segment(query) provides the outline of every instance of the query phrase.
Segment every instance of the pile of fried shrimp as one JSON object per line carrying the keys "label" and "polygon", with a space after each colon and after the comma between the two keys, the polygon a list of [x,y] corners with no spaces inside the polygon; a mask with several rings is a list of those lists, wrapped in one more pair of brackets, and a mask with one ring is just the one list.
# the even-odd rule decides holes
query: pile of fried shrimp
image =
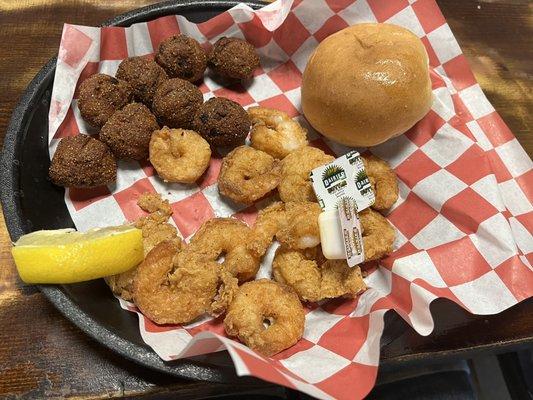
{"label": "pile of fried shrimp", "polygon": [[[221,195],[241,204],[252,204],[267,197],[270,203],[259,211],[255,223],[251,226],[235,218],[216,218],[206,221],[187,243],[180,238],[176,228],[167,221],[172,213],[169,203],[156,194],[149,193],[139,196],[138,205],[148,213],[134,224],[142,230],[146,260],[133,270],[105,279],[115,294],[134,303],[146,317],[158,324],[188,324],[206,313],[222,318],[226,333],[267,357],[293,346],[303,335],[305,319],[303,303],[317,302],[335,298],[354,298],[366,289],[359,266],[349,267],[345,260],[329,260],[322,255],[318,223],[320,209],[309,180],[309,174],[312,169],[333,161],[334,157],[308,145],[306,130],[284,112],[257,107],[248,110],[252,123],[250,146],[235,147],[223,160],[217,184]],[[366,262],[379,260],[392,252],[396,232],[381,212],[390,208],[398,198],[397,177],[386,162],[374,156],[363,155],[363,160],[376,197],[375,203],[360,213]],[[275,242],[277,246],[272,264],[271,279],[255,279],[264,255]]]}

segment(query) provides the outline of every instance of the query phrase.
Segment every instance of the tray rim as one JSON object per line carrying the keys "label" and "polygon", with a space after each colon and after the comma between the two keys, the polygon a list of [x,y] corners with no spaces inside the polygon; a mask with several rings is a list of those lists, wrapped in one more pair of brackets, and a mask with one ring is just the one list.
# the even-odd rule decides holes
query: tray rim
{"label": "tray rim", "polygon": [[[61,289],[60,285],[38,285],[39,289],[58,311],[90,337],[116,353],[142,366],[181,378],[218,383],[228,383],[238,381],[240,385],[246,384],[254,386],[265,383],[253,377],[237,377],[233,367],[214,366],[185,358],[170,362],[162,361],[153,350],[126,340],[96,322],[76,305]],[[27,86],[12,113],[5,135],[0,162],[0,199],[8,232],[13,242],[29,231],[24,222],[18,192],[18,186],[20,174],[18,162],[15,157],[23,144],[27,123],[32,117],[35,105],[47,88],[46,81],[53,78],[57,59],[56,55],[44,65]],[[197,0],[175,1],[170,0],[128,11],[104,22],[98,26],[128,26],[134,23],[146,21],[167,15],[178,14],[188,10],[197,10],[228,9],[240,3],[244,3],[255,9],[265,6],[268,2],[257,0]]]}

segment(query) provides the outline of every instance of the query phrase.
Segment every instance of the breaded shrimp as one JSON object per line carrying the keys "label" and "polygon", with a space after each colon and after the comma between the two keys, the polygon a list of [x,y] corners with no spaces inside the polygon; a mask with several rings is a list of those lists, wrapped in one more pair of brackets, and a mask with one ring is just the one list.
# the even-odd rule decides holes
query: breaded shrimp
{"label": "breaded shrimp", "polygon": [[247,146],[239,146],[232,151],[223,159],[218,182],[218,188],[220,193],[225,196],[238,203],[250,204],[262,198],[276,188],[280,179],[280,168],[279,161],[275,159],[266,153]]}
{"label": "breaded shrimp", "polygon": [[216,261],[222,256],[225,258],[220,267],[237,278],[241,283],[254,278],[259,268],[260,263],[258,258],[246,247],[251,237],[251,229],[243,222],[234,218],[215,218],[205,222],[193,237],[189,244],[178,257],[184,257],[184,261],[193,258],[210,261]]}
{"label": "breaded shrimp", "polygon": [[194,131],[182,129],[170,129],[166,127],[153,133],[150,141],[149,150],[149,159],[160,177],[167,182],[192,183],[199,179],[209,166],[211,155],[211,150],[207,141]]}
{"label": "breaded shrimp", "polygon": [[363,238],[363,242],[365,257],[365,262],[379,259],[391,253],[393,249],[393,245],[395,237],[395,231],[386,218],[384,217],[378,212],[369,208],[362,211],[359,215],[361,222]]}
{"label": "breaded shrimp", "polygon": [[247,245],[251,252],[257,257],[262,257],[272,243],[285,218],[285,203],[277,201],[259,211],[257,218],[253,227],[251,239]]}
{"label": "breaded shrimp", "polygon": [[321,212],[318,203],[308,202],[294,203],[290,202],[285,204],[285,218],[276,235],[277,240],[284,246],[295,249],[303,249],[317,246],[320,242],[320,235],[318,223],[318,217]]}
{"label": "breaded shrimp", "polygon": [[179,247],[171,241],[164,241],[151,250],[144,261],[139,265],[133,288],[133,298],[136,305],[146,317],[158,324],[183,324],[188,323],[210,310],[211,303],[216,294],[218,279],[218,266],[216,262],[197,262],[191,259],[184,265],[176,256],[179,252]]}
{"label": "breaded shrimp", "polygon": [[283,246],[277,249],[273,264],[273,276],[276,281],[289,285],[294,289],[302,301],[316,302],[324,299],[342,297],[354,297],[366,288],[358,266],[350,268],[344,260],[329,260],[325,259],[319,246],[302,250],[289,249]]}
{"label": "breaded shrimp", "polygon": [[334,160],[333,156],[328,155],[318,148],[307,146],[299,149],[291,153],[282,160],[281,179],[278,187],[278,191],[281,199],[285,202],[298,202],[309,201],[316,202],[316,197],[309,178],[309,174],[313,169],[330,162]]}
{"label": "breaded shrimp", "polygon": [[[163,200],[159,194],[155,193],[143,193],[138,199],[137,203],[140,208],[150,213],[149,215],[140,218],[133,224],[138,228],[142,230],[144,254],[146,256],[151,249],[163,241],[170,240],[174,241],[176,245],[181,246],[181,240],[175,227],[167,222],[172,213],[168,200]],[[128,301],[132,301],[133,285],[136,275],[137,267],[123,273],[106,277],[105,280],[114,294]]]}
{"label": "breaded shrimp", "polygon": [[145,257],[151,249],[163,241],[168,240],[174,240],[178,243],[181,243],[177,230],[174,226],[167,222],[172,214],[172,211],[168,200],[163,200],[158,193],[147,193],[140,194],[137,203],[138,207],[150,213],[146,216],[142,217],[135,221],[135,226],[142,230],[144,251]]}
{"label": "breaded shrimp", "polygon": [[271,356],[295,344],[303,335],[305,319],[305,315],[303,307],[294,291],[289,287],[267,279],[262,279],[246,283],[240,287],[229,307],[228,312],[224,320],[224,325],[227,335],[236,337],[250,348],[266,356]]}
{"label": "breaded shrimp", "polygon": [[283,246],[299,249],[313,247],[320,243],[320,239],[318,223],[318,216],[321,210],[317,203],[310,202],[290,203],[276,202],[259,211],[258,216],[252,230],[252,237],[248,245],[248,247],[256,257],[260,257],[264,255],[275,237]]}
{"label": "breaded shrimp", "polygon": [[252,147],[265,152],[278,159],[282,159],[291,152],[307,145],[307,132],[298,122],[293,120],[285,112],[277,110],[260,107],[252,107],[247,110],[252,120],[252,127],[250,139]]}
{"label": "breaded shrimp", "polygon": [[219,282],[217,294],[213,300],[210,312],[212,315],[217,317],[225,312],[232,301],[239,287],[238,284],[238,279],[236,278],[224,269],[221,269],[219,273]]}
{"label": "breaded shrimp", "polygon": [[363,155],[362,158],[368,176],[375,194],[375,201],[371,208],[378,210],[385,210],[389,208],[397,201],[399,193],[397,178],[395,173],[385,161],[373,155]]}

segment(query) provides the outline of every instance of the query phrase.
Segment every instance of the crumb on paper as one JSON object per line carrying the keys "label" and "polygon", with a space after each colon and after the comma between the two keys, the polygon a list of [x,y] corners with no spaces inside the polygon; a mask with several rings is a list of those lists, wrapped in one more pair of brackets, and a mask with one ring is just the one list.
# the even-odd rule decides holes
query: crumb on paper
{"label": "crumb on paper", "polygon": [[149,213],[148,215],[140,218],[134,223],[136,227],[142,230],[144,251],[145,255],[158,244],[166,240],[173,240],[178,239],[180,242],[177,229],[174,226],[167,222],[172,214],[172,211],[168,200],[163,200],[158,193],[144,193],[139,196],[137,203],[140,208]]}
{"label": "crumb on paper", "polygon": [[168,215],[169,218],[172,213],[168,199],[164,201],[158,193],[153,193],[147,192],[140,195],[137,201],[137,205],[143,210],[149,213],[154,213],[158,211],[163,214]]}

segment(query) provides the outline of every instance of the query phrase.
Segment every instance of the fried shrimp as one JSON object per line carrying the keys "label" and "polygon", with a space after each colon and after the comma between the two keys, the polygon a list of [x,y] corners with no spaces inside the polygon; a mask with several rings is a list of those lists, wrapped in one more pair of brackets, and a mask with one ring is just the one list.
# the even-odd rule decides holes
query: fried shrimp
{"label": "fried shrimp", "polygon": [[290,287],[265,279],[246,283],[240,287],[230,305],[224,321],[224,325],[227,335],[236,337],[250,348],[266,356],[271,356],[294,345],[303,336],[305,318],[304,309],[297,296]]}
{"label": "fried shrimp", "polygon": [[[181,247],[182,243],[175,227],[167,222],[172,213],[168,200],[163,200],[159,194],[153,193],[143,193],[138,199],[137,204],[140,208],[149,213],[148,215],[140,218],[133,225],[142,230],[144,254],[146,256],[151,249],[163,241],[170,240],[174,241],[177,246]],[[105,280],[114,294],[130,302],[133,298],[133,285],[138,267],[136,267],[123,273],[106,277]]]}
{"label": "fried shrimp", "polygon": [[260,107],[253,107],[248,109],[248,113],[252,121],[251,140],[251,146],[257,149],[265,152],[278,159],[282,159],[291,152],[307,145],[307,132],[300,124],[289,117],[285,112],[277,110]]}
{"label": "fried shrimp", "polygon": [[251,239],[247,246],[256,257],[262,257],[267,251],[285,218],[285,204],[281,202],[275,202],[270,205],[260,210],[252,230],[252,234]]}
{"label": "fried shrimp", "polygon": [[169,240],[161,243],[151,250],[144,261],[139,266],[133,288],[133,298],[135,303],[144,315],[157,324],[184,324],[190,322],[201,315],[210,310],[211,301],[216,295],[218,279],[217,270],[218,266],[216,262],[201,262],[191,259],[186,264],[182,264],[176,255],[180,254],[178,246]]}
{"label": "fried shrimp", "polygon": [[385,210],[389,208],[397,201],[399,193],[397,178],[395,173],[388,164],[387,162],[373,155],[364,155],[362,157],[365,167],[368,176],[375,194],[375,201],[371,208],[378,210]]}
{"label": "fried shrimp", "polygon": [[[324,256],[320,246],[301,250],[288,248],[282,245],[276,252],[273,262],[273,276],[276,281],[290,285],[302,300],[314,302],[328,298],[345,297],[354,297],[365,288],[359,267],[349,267],[345,260],[327,260]],[[379,213],[371,209],[366,209],[359,214],[361,219],[365,257],[365,261],[380,259],[391,252],[395,234],[394,230],[387,220]]]}
{"label": "fried shrimp", "polygon": [[300,203],[285,203],[285,217],[276,235],[277,240],[284,246],[295,249],[303,249],[317,246],[320,242],[320,235],[318,221],[318,217],[321,212],[318,203],[306,202]]}
{"label": "fried shrimp", "polygon": [[387,219],[378,212],[371,209],[364,209],[359,215],[361,222],[363,233],[363,243],[365,255],[365,262],[379,259],[391,253],[393,249],[393,245],[395,237],[395,233],[394,229],[390,224]]}
{"label": "fried shrimp", "polygon": [[136,275],[137,271],[137,267],[131,269],[120,274],[110,276],[103,278],[113,293],[114,294],[125,300],[130,301],[133,299],[133,285]]}
{"label": "fried shrimp", "polygon": [[238,284],[238,279],[236,278],[228,272],[222,269],[219,274],[219,282],[217,294],[213,300],[211,307],[210,312],[213,316],[217,317],[225,312],[229,306],[233,299],[239,287]]}
{"label": "fried shrimp", "polygon": [[321,150],[317,148],[306,146],[292,152],[283,159],[281,171],[281,179],[278,187],[278,191],[281,199],[285,202],[298,202],[309,201],[316,202],[316,198],[309,177],[310,172],[317,167],[333,161],[334,157],[326,154]]}
{"label": "fried shrimp", "polygon": [[250,204],[262,198],[278,186],[280,179],[280,167],[279,162],[265,152],[246,146],[239,146],[232,151],[223,159],[218,182],[219,192],[223,195],[238,203]]}
{"label": "fried shrimp", "polygon": [[179,129],[170,129],[166,127],[153,133],[150,141],[149,150],[149,159],[160,177],[167,182],[192,183],[199,179],[208,167],[210,162],[211,152],[209,144],[197,133],[191,130]]}
{"label": "fried shrimp", "polygon": [[308,202],[296,203],[288,203],[276,202],[259,211],[258,216],[252,230],[252,238],[247,246],[256,257],[263,257],[275,237],[283,246],[291,248],[300,249],[317,246],[320,242],[320,237],[318,223],[318,216],[321,210],[317,203]]}
{"label": "fried shrimp", "polygon": [[328,260],[323,256],[321,248],[317,247],[301,250],[292,250],[285,247],[278,248],[273,263],[273,276],[276,281],[288,285],[294,289],[302,301],[316,302],[324,299],[342,297],[354,297],[366,288],[358,266],[350,268],[344,260]]}
{"label": "fried shrimp", "polygon": [[205,222],[193,237],[189,244],[179,257],[184,257],[184,259],[196,259],[217,262],[221,256],[225,259],[221,264],[221,269],[236,277],[241,283],[254,278],[260,266],[260,260],[248,249],[247,244],[251,236],[251,229],[242,221],[232,218],[215,218]]}

